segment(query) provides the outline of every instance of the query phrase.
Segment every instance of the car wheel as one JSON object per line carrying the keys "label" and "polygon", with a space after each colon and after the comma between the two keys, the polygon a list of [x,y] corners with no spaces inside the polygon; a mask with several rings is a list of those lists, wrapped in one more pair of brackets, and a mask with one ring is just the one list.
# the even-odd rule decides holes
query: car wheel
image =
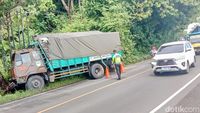
{"label": "car wheel", "polygon": [[184,70],[185,75],[186,74],[189,73],[190,69],[189,62],[187,62],[187,66],[186,70]]}
{"label": "car wheel", "polygon": [[154,71],[154,75],[157,75],[155,76],[160,75],[160,72],[158,72]]}
{"label": "car wheel", "polygon": [[196,57],[194,57],[194,61],[191,65],[191,67],[195,67],[196,59]]}

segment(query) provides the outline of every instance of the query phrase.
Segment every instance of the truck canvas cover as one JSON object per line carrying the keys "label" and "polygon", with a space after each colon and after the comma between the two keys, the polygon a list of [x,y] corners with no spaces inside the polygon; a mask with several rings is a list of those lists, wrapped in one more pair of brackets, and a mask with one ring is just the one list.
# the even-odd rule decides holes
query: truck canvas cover
{"label": "truck canvas cover", "polygon": [[63,33],[58,33],[46,34],[38,35],[34,38],[40,42],[48,56],[50,60],[59,59],[67,59],[79,57],[96,56],[100,56],[100,55],[112,53],[113,49],[120,50],[121,48],[119,33],[117,32],[103,32],[95,31],[91,31],[89,32],[83,32]]}
{"label": "truck canvas cover", "polygon": [[189,23],[187,30],[187,34],[195,33],[196,32],[200,32],[200,23],[191,23],[190,25]]}

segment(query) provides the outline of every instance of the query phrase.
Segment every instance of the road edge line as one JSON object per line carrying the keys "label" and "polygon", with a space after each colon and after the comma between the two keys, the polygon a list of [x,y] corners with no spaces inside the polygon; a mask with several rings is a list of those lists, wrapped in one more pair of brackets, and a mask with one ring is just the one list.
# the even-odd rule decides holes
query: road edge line
{"label": "road edge line", "polygon": [[114,85],[122,82],[129,79],[137,77],[139,75],[147,72],[151,70],[147,70],[136,74],[135,76],[131,76],[123,79],[119,81],[114,82],[110,84],[104,86],[96,89],[89,92],[87,92],[78,96],[65,101],[60,103],[53,106],[51,106],[47,108],[37,112],[38,113],[43,113],[55,108],[56,108],[63,105],[75,100],[76,100],[83,97],[94,93],[101,90]]}
{"label": "road edge line", "polygon": [[192,81],[195,81],[200,75],[200,73],[198,74],[192,79],[182,87],[174,93],[164,101],[152,110],[148,113],[155,113],[156,112],[171,100],[176,96],[182,91],[186,88],[192,83],[194,82]]}

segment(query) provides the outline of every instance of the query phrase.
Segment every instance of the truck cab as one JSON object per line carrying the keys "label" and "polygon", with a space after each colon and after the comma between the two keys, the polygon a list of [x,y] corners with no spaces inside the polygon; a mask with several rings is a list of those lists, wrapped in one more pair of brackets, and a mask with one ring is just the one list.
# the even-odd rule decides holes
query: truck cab
{"label": "truck cab", "polygon": [[194,48],[196,55],[199,55],[200,53],[200,33],[198,34],[190,34],[190,38],[189,39],[191,43]]}
{"label": "truck cab", "polygon": [[28,89],[42,88],[44,86],[45,80],[48,80],[47,76],[45,79],[45,75],[47,71],[47,70],[41,56],[40,55],[39,50],[38,52],[37,48],[30,48],[28,49],[24,49],[17,51],[13,52],[12,57],[12,66],[13,66],[11,70],[12,80],[16,82],[18,84],[25,84],[25,87]]}
{"label": "truck cab", "polygon": [[200,23],[192,23],[188,25],[187,32],[187,41],[188,39],[191,43],[195,51],[196,55],[200,54]]}

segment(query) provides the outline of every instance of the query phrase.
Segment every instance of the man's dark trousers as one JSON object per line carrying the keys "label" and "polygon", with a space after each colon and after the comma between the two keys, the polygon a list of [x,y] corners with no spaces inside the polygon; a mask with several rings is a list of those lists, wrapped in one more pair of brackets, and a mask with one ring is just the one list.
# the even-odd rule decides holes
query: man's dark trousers
{"label": "man's dark trousers", "polygon": [[120,68],[120,64],[115,64],[116,74],[117,72],[118,78],[119,79],[121,79],[121,73]]}

